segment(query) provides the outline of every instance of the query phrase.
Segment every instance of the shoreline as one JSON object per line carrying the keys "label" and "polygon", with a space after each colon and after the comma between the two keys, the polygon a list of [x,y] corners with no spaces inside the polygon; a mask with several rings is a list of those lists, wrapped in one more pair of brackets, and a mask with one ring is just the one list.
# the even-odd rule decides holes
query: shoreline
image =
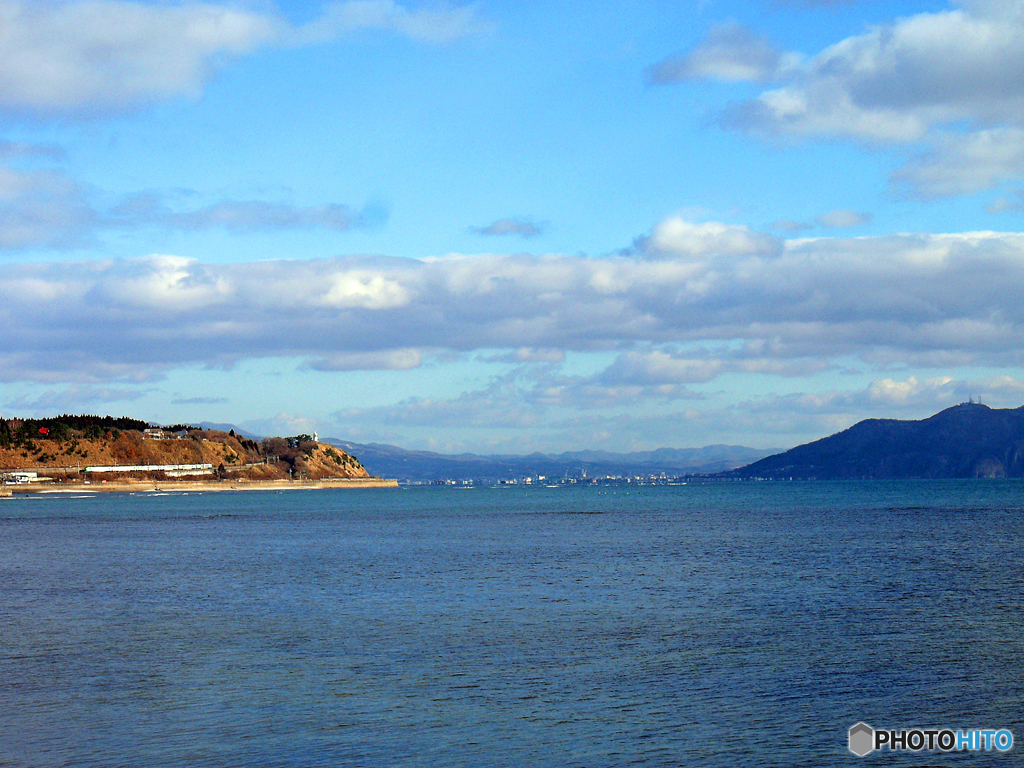
{"label": "shoreline", "polygon": [[277,480],[162,481],[130,481],[78,483],[40,483],[8,485],[0,489],[0,496],[44,494],[190,492],[271,491],[370,488],[399,488],[397,480],[380,478],[327,478],[327,479],[305,481]]}

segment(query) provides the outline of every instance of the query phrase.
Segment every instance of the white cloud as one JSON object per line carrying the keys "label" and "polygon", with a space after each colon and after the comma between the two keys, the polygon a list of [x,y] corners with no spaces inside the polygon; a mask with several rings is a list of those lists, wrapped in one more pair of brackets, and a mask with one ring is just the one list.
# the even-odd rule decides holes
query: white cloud
{"label": "white cloud", "polygon": [[245,421],[241,426],[247,431],[256,434],[289,436],[301,434],[312,434],[319,426],[317,421],[304,415],[282,412],[271,418]]}
{"label": "white cloud", "polygon": [[[588,376],[566,376],[557,367],[542,365],[538,367],[522,367],[492,378],[486,386],[464,392],[452,398],[414,397],[395,404],[366,409],[352,409],[336,412],[335,417],[348,433],[359,433],[386,425],[406,429],[432,429],[457,427],[458,431],[475,430],[537,433],[546,431],[564,422],[568,414],[584,411],[599,420],[598,409],[636,404],[639,399],[654,399],[663,405],[669,400],[700,398],[677,384],[612,381],[607,371]],[[522,445],[509,450],[521,454]]]}
{"label": "white cloud", "polygon": [[555,364],[565,362],[565,351],[558,349],[537,349],[524,347],[502,355],[493,355],[486,358],[488,361],[497,362],[522,363],[542,363]]}
{"label": "white cloud", "polygon": [[892,174],[892,181],[898,185],[904,185],[914,194],[923,198],[934,198],[952,195],[968,194],[996,187],[1005,182],[1024,176],[1024,129],[1013,127],[1000,127],[963,134],[939,134],[932,148]]}
{"label": "white cloud", "polygon": [[1004,196],[999,196],[992,200],[986,207],[986,211],[993,214],[1003,213],[1009,211],[1018,211],[1024,209],[1024,206],[1019,198],[1019,190],[1017,200]]}
{"label": "white cloud", "polygon": [[658,385],[684,383],[706,382],[716,377],[722,369],[722,361],[718,359],[703,359],[674,355],[663,350],[632,351],[621,354],[601,375],[600,379],[607,384],[627,384]]}
{"label": "white cloud", "polygon": [[89,409],[101,404],[136,401],[146,395],[148,390],[134,388],[114,387],[104,387],[86,384],[75,385],[58,390],[48,390],[38,394],[21,396],[4,404],[9,412],[24,416],[60,413]]}
{"label": "white cloud", "polygon": [[495,236],[518,235],[524,237],[533,237],[542,233],[546,227],[542,224],[538,224],[529,219],[519,218],[507,218],[498,220],[484,227],[470,226],[469,230],[477,234]]}
{"label": "white cloud", "polygon": [[158,255],[139,262],[124,262],[117,265],[119,274],[116,280],[105,281],[93,287],[96,294],[108,300],[111,306],[117,306],[127,310],[135,308],[176,314],[199,311],[223,303],[233,290],[231,283],[212,268],[204,268],[189,259],[175,256]]}
{"label": "white cloud", "polygon": [[17,250],[35,248],[69,248],[89,243],[99,231],[147,226],[189,231],[219,228],[234,232],[274,231],[321,228],[338,232],[373,226],[386,218],[387,212],[375,205],[367,205],[359,212],[339,203],[304,207],[278,202],[222,200],[211,205],[190,210],[173,210],[164,204],[162,196],[153,192],[131,195],[107,211],[97,207],[92,201],[99,194],[73,181],[60,169],[22,169],[1,161],[8,157],[15,164],[17,159],[31,157],[60,158],[59,147],[0,142],[0,250]]}
{"label": "white cloud", "polygon": [[468,35],[487,31],[490,26],[478,19],[474,6],[440,6],[412,11],[389,0],[349,0],[328,4],[323,15],[319,20],[288,32],[287,39],[294,44],[306,44],[330,40],[360,30],[381,30],[390,31],[427,43],[445,43]]}
{"label": "white cloud", "polygon": [[321,296],[320,304],[338,309],[361,307],[374,310],[401,307],[410,301],[409,291],[399,281],[362,270],[340,272],[331,277],[329,289]]}
{"label": "white cloud", "polygon": [[827,212],[817,217],[816,221],[820,226],[828,228],[848,228],[863,225],[869,223],[872,219],[871,213],[865,213],[853,210],[840,209]]}
{"label": "white cloud", "polygon": [[230,7],[195,3],[178,6],[152,5],[116,0],[89,0],[81,2],[61,3],[3,2],[0,8],[0,105],[9,109],[48,112],[68,112],[117,109],[181,94],[195,95],[224,58],[244,54],[279,37],[278,18]]}
{"label": "white cloud", "polygon": [[870,401],[902,406],[920,399],[924,396],[932,398],[937,394],[942,394],[946,400],[952,393],[954,382],[953,377],[945,376],[919,382],[914,375],[903,381],[886,378],[873,382],[863,396]]}
{"label": "white cloud", "polygon": [[224,397],[216,397],[195,396],[191,397],[176,397],[170,400],[171,405],[198,405],[221,404],[229,402],[228,398]]}
{"label": "white cloud", "polygon": [[384,424],[394,427],[423,427],[432,428],[455,425],[462,429],[531,429],[543,425],[543,412],[537,405],[535,392],[512,384],[507,380],[500,380],[483,389],[468,391],[449,399],[425,397],[411,398],[396,404],[368,409],[357,409],[337,412],[338,420],[349,425],[370,426]]}
{"label": "white cloud", "polygon": [[829,391],[816,393],[796,393],[753,400],[740,404],[737,408],[752,414],[799,414],[842,417],[849,424],[867,414],[887,418],[920,418],[969,399],[982,400],[996,407],[1018,407],[1024,392],[1024,380],[1007,375],[994,376],[975,379],[958,379],[948,375],[926,378],[910,376],[905,379],[887,378],[877,379],[861,389]]}
{"label": "white cloud", "polygon": [[179,230],[200,230],[220,228],[232,231],[252,231],[313,228],[320,227],[343,232],[363,224],[363,215],[342,204],[326,204],[307,207],[264,201],[237,201],[227,200],[189,211],[171,211],[160,204],[158,196],[142,195],[127,200],[118,207],[108,225],[136,226],[144,224],[153,224]]}
{"label": "white cloud", "polygon": [[665,255],[677,257],[688,256],[697,259],[722,256],[736,256],[772,253],[778,249],[779,243],[776,239],[766,234],[750,230],[747,226],[710,222],[694,223],[678,215],[674,215],[655,225],[650,235],[638,240],[636,245],[639,252],[652,256]]}
{"label": "white cloud", "polygon": [[353,0],[328,4],[322,17],[306,26],[294,27],[272,9],[260,11],[229,4],[186,2],[180,5],[140,3],[127,0],[84,0],[40,3],[3,0],[0,4],[0,109],[46,115],[89,114],[123,110],[174,97],[198,95],[207,81],[225,62],[267,46],[314,44],[331,40],[361,29],[378,29],[436,44],[479,31],[482,27],[471,5],[412,11],[389,0]]}
{"label": "white cloud", "polygon": [[724,81],[738,81],[761,82],[772,80],[792,69],[799,63],[800,58],[797,54],[779,52],[766,38],[754,34],[742,26],[735,24],[725,24],[712,28],[705,40],[684,56],[665,59],[648,70],[648,81],[655,84],[706,78]]}
{"label": "white cloud", "polygon": [[411,349],[397,349],[367,352],[353,352],[332,354],[328,357],[310,361],[309,368],[320,371],[379,370],[406,370],[419,367],[422,363],[422,356],[419,350]]}
{"label": "white cloud", "polygon": [[64,150],[60,146],[53,144],[42,144],[22,142],[14,142],[7,140],[0,140],[0,159],[23,158],[32,157],[36,158],[40,157],[59,160],[65,156]]}
{"label": "white cloud", "polygon": [[0,165],[0,249],[18,249],[36,246],[68,247],[80,244],[89,237],[97,222],[98,214],[88,203],[81,187],[58,170],[22,170]]}
{"label": "white cloud", "polygon": [[807,60],[787,86],[765,92],[733,116],[750,127],[799,135],[849,136],[882,141],[909,141],[922,139],[931,127],[961,121],[1016,121],[1024,104],[1024,19],[1005,4],[991,4],[931,13],[922,13],[872,28],[867,32],[841,41]]}
{"label": "white cloud", "polygon": [[[1024,393],[1024,380],[1005,375],[972,380],[941,376],[929,378],[879,379],[859,388],[760,396],[718,407],[713,402],[689,403],[694,393],[663,394],[664,385],[601,386],[602,373],[591,377],[567,377],[548,371],[532,379],[516,372],[495,378],[488,386],[450,398],[415,398],[391,405],[367,409],[352,409],[334,413],[334,430],[367,441],[389,441],[407,445],[431,440],[442,430],[448,436],[458,436],[460,444],[440,449],[522,453],[532,450],[577,449],[583,446],[613,450],[648,449],[669,445],[700,445],[715,441],[783,448],[823,437],[870,417],[919,419],[974,396],[995,407],[1017,407]],[[624,412],[616,406],[637,405],[636,397],[659,399],[654,414],[641,407]]]}
{"label": "white cloud", "polygon": [[661,63],[654,71],[659,81],[700,78],[773,82],[773,86],[751,99],[740,100],[722,112],[721,124],[769,136],[791,138],[848,138],[881,145],[910,145],[920,150],[907,166],[894,173],[892,182],[923,198],[973,193],[1024,175],[1024,16],[1019,1],[961,2],[946,10],[919,13],[876,25],[806,58],[779,53],[740,27],[720,27],[686,57]]}
{"label": "white cloud", "polygon": [[770,223],[769,228],[788,233],[795,234],[813,228],[813,225],[807,223],[791,220],[780,220]]}

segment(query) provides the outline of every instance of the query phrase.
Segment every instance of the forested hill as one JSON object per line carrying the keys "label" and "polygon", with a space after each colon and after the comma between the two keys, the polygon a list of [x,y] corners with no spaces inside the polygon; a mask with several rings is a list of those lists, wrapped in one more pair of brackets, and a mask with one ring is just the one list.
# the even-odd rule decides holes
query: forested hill
{"label": "forested hill", "polygon": [[993,409],[981,404],[968,403],[949,408],[927,419],[916,421],[873,419],[863,421],[840,433],[763,459],[731,472],[730,476],[799,479],[1024,477],[1024,407],[1015,409]]}

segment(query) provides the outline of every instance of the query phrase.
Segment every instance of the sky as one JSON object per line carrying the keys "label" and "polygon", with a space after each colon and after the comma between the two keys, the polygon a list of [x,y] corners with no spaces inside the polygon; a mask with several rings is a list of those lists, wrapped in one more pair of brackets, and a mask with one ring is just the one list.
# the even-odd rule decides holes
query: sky
{"label": "sky", "polygon": [[870,417],[917,419],[974,397],[996,408],[1024,405],[1024,0],[905,2],[901,0],[647,0],[430,2],[389,0],[186,2],[0,0],[0,415],[125,414],[159,423],[228,422],[263,435],[305,433],[445,452],[519,453],[590,449],[628,451],[725,443],[782,449],[822,437]]}

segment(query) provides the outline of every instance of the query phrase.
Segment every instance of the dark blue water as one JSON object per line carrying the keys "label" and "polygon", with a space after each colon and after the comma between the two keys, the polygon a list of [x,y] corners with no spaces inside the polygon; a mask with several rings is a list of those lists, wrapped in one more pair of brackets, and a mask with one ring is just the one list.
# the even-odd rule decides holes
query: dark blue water
{"label": "dark blue water", "polygon": [[[994,482],[737,484],[636,489],[425,489],[0,499],[0,766],[309,766],[1014,765],[1024,750],[1024,483]],[[846,729],[860,719],[879,727],[1011,728],[1020,742],[1007,754],[875,754],[860,761],[846,750]]]}

